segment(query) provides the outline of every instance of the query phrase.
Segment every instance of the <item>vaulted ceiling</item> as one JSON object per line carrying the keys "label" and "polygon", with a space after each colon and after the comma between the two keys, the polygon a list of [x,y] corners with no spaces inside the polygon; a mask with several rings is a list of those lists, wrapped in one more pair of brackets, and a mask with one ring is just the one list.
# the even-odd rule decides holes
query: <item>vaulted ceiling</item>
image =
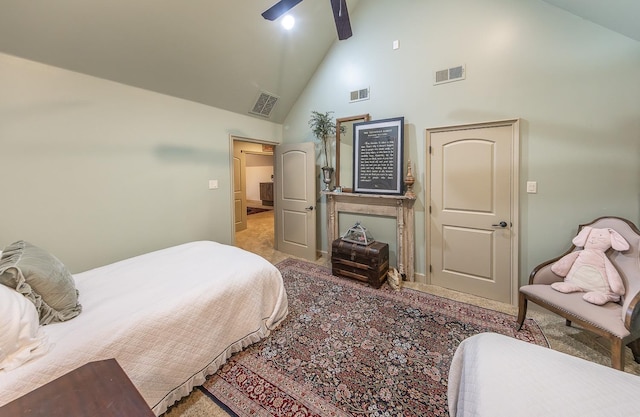
{"label": "vaulted ceiling", "polygon": [[[273,5],[277,0],[197,0],[181,1],[159,0],[3,0],[0,4],[0,52],[201,103],[242,114],[249,114],[261,91],[280,97],[268,120],[281,123],[334,42],[338,42],[329,0],[304,0],[292,10],[298,23],[291,32],[284,31],[278,23],[264,20],[260,14]],[[546,2],[636,40],[640,42],[640,0],[546,0]],[[346,0],[351,17],[354,38],[358,36],[357,17],[358,0]]]}

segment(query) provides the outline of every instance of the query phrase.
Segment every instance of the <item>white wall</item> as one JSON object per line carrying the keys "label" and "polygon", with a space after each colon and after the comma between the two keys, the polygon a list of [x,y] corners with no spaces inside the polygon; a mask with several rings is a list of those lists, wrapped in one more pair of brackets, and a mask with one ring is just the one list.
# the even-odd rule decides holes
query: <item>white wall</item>
{"label": "white wall", "polygon": [[[425,225],[425,128],[521,117],[520,194],[520,264],[522,283],[534,266],[566,249],[578,225],[603,215],[618,215],[640,223],[640,43],[601,27],[537,0],[458,0],[452,1],[422,0],[368,0],[359,3],[351,15],[354,37],[335,44],[285,121],[284,141],[313,140],[307,124],[311,110],[332,111],[339,117],[370,113],[374,120],[398,116],[405,116],[405,153],[414,163],[418,200],[416,204],[416,271],[423,274],[426,270]],[[467,76],[465,81],[433,86],[433,71],[460,64],[466,64]],[[371,87],[371,100],[348,104],[348,91]],[[321,204],[318,230],[321,247],[326,251],[325,212]],[[538,181],[538,194],[525,194],[526,180]],[[393,40],[399,40],[400,49],[392,50]]]}
{"label": "white wall", "polygon": [[[280,143],[282,134],[280,125],[45,65],[0,53],[0,158],[2,193],[0,224],[0,248],[20,238],[49,250],[76,272],[149,251],[193,240],[208,239],[230,244],[233,236],[231,192],[230,134]],[[220,189],[208,190],[208,179],[218,179]]]}

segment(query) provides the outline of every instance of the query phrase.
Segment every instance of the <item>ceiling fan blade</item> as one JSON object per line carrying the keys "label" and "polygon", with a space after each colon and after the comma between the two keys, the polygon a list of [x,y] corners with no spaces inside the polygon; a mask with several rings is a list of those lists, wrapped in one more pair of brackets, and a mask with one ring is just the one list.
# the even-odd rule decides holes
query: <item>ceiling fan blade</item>
{"label": "ceiling fan blade", "polygon": [[331,0],[331,3],[338,36],[338,39],[341,40],[347,39],[352,36],[352,32],[347,8],[346,0]]}
{"label": "ceiling fan blade", "polygon": [[303,0],[282,0],[261,14],[266,19],[271,21],[275,20],[287,12],[296,5]]}

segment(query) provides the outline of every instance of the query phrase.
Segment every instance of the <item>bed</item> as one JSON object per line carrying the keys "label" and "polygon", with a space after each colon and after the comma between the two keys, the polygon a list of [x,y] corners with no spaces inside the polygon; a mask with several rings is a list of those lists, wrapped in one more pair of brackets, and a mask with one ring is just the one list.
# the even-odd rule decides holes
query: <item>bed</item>
{"label": "bed", "polygon": [[498,334],[483,333],[464,340],[455,352],[450,369],[448,383],[448,401],[450,417],[505,417],[509,416],[528,417],[551,416],[580,417],[632,416],[640,414],[640,377],[597,364],[550,349]]}
{"label": "bed", "polygon": [[70,320],[38,327],[48,344],[47,352],[10,371],[0,370],[0,406],[90,361],[115,358],[156,415],[164,413],[168,407],[205,381],[205,377],[213,373],[234,353],[268,336],[287,314],[287,297],[279,271],[265,259],[241,249],[209,241],[189,243],[153,252],[73,275],[83,312]]}

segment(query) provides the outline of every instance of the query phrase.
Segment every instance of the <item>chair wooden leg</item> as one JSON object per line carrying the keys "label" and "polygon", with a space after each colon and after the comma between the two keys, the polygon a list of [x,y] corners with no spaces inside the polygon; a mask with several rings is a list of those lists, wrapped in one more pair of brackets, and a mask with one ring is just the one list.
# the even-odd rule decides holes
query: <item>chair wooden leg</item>
{"label": "chair wooden leg", "polygon": [[624,370],[624,351],[625,345],[622,344],[622,340],[618,338],[611,339],[611,366],[615,369]]}
{"label": "chair wooden leg", "polygon": [[526,315],[528,303],[528,301],[523,293],[519,293],[519,306],[517,322],[518,322],[518,332],[522,328]]}
{"label": "chair wooden leg", "polygon": [[632,349],[630,350],[632,350],[635,362],[640,363],[640,339],[636,339],[638,340],[633,341],[627,345]]}

